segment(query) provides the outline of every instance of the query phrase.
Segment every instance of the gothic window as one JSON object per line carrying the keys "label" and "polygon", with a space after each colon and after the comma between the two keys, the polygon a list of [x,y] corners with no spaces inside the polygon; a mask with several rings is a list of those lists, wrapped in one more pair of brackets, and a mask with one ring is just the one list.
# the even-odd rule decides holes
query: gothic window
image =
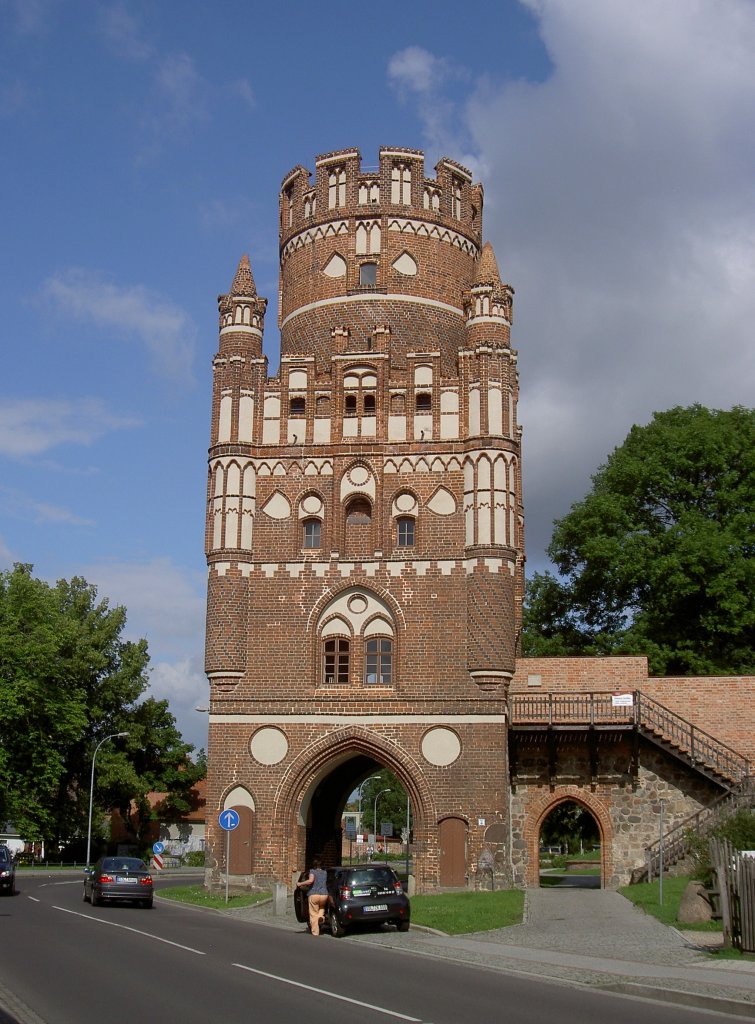
{"label": "gothic window", "polygon": [[376,399],[374,394],[366,393],[363,399],[363,411],[365,415],[374,415],[376,406]]}
{"label": "gothic window", "polygon": [[357,397],[353,394],[345,395],[344,404],[344,416],[357,416]]}
{"label": "gothic window", "polygon": [[413,547],[415,543],[415,519],[411,516],[402,516],[396,519],[397,543],[398,547]]}
{"label": "gothic window", "polygon": [[343,637],[325,640],[323,650],[323,680],[326,685],[348,685],[349,675],[350,646],[348,640]]}
{"label": "gothic window", "polygon": [[290,399],[289,408],[289,417],[301,417],[305,415],[306,405],[305,398],[301,396],[297,396]]}
{"label": "gothic window", "polygon": [[363,287],[374,287],[377,283],[377,263],[362,263],[359,268],[359,285]]}
{"label": "gothic window", "polygon": [[461,219],[461,206],[462,188],[461,181],[456,178],[452,178],[452,215],[456,220]]}
{"label": "gothic window", "polygon": [[386,637],[370,638],[365,642],[364,681],[366,685],[392,686],[393,641]]}
{"label": "gothic window", "polygon": [[353,526],[369,525],[371,522],[371,517],[372,509],[369,500],[363,497],[356,497],[348,505],[346,511],[346,525]]}
{"label": "gothic window", "polygon": [[410,205],[411,201],[411,171],[409,167],[401,164],[395,164],[392,169],[391,184],[391,202],[395,204],[406,205]]}
{"label": "gothic window", "polygon": [[286,226],[290,228],[293,222],[293,189],[290,187],[284,191],[284,214]]}
{"label": "gothic window", "polygon": [[313,518],[305,520],[302,525],[302,545],[304,549],[319,549],[321,546],[321,521]]}
{"label": "gothic window", "polygon": [[328,201],[329,209],[333,209],[345,206],[346,198],[346,176],[344,168],[335,168],[329,173],[328,186]]}
{"label": "gothic window", "polygon": [[415,411],[418,413],[424,413],[431,412],[432,408],[432,403],[431,394],[428,392],[417,392],[415,398]]}

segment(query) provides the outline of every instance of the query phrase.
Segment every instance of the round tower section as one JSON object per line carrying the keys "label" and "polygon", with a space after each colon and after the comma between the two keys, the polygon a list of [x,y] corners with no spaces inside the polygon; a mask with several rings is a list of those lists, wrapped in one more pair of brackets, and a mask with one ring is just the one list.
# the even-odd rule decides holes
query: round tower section
{"label": "round tower section", "polygon": [[423,152],[414,149],[382,148],[377,168],[363,168],[359,151],[354,149],[321,155],[316,159],[314,180],[308,170],[298,165],[283,180],[280,198],[280,320],[282,355],[310,354],[325,361],[335,351],[334,330],[347,329],[352,344],[369,350],[375,329],[381,325],[392,325],[391,354],[395,364],[402,364],[410,351],[439,351],[444,369],[452,370],[458,350],[464,345],[465,291],[472,285],[481,248],[483,191],[464,166],[444,158],[436,165],[434,177],[426,178]]}

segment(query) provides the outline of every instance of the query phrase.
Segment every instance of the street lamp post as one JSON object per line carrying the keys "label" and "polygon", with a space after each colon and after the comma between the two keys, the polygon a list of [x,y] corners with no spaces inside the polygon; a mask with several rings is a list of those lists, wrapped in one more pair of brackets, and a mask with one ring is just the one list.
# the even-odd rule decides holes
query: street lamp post
{"label": "street lamp post", "polygon": [[373,825],[375,832],[377,843],[377,836],[378,832],[377,827],[377,806],[379,797],[385,793],[391,792],[391,788],[387,788],[380,791],[376,796],[374,800]]}
{"label": "street lamp post", "polygon": [[101,746],[110,739],[128,736],[129,732],[118,732],[105,737],[99,742],[95,748],[92,760],[90,785],[87,846],[86,857],[86,866],[89,867],[90,863],[91,837],[92,831],[93,793],[94,786],[95,764],[97,754]]}

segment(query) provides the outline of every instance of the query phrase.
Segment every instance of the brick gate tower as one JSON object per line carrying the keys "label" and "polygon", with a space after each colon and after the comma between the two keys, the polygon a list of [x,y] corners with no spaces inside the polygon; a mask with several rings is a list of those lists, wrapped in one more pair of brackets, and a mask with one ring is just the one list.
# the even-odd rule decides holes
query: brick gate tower
{"label": "brick gate tower", "polygon": [[229,873],[240,885],[286,880],[316,853],[332,864],[341,857],[341,811],[357,784],[384,766],[398,777],[411,799],[418,889],[465,885],[483,848],[493,851],[500,867],[510,863],[505,707],[508,683],[514,671],[523,582],[523,533],[516,355],[510,346],[513,289],[502,282],[491,245],[482,243],[483,189],[463,166],[444,158],[427,178],[421,151],[383,148],[377,169],[363,169],[357,149],[318,156],[314,175],[299,165],[284,178],[280,195],[280,373],[269,379],[262,344],[266,299],[258,296],[249,260],[242,257],[228,294],[219,296],[220,340],[215,358],[207,515],[208,586],[206,668],[211,685],[208,760],[208,884],[216,884],[225,871],[225,836],[218,827],[218,812],[235,807],[241,823],[230,835]]}

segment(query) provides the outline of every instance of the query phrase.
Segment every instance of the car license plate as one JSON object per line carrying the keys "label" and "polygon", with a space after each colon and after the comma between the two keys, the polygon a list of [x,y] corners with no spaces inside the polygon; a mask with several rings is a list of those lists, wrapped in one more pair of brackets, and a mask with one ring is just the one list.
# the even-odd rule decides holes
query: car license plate
{"label": "car license plate", "polygon": [[386,904],[380,904],[376,905],[366,906],[363,909],[364,913],[381,912],[387,912],[388,908]]}
{"label": "car license plate", "polygon": [[134,885],[138,884],[138,879],[130,877],[124,876],[117,876],[116,880],[118,884]]}

